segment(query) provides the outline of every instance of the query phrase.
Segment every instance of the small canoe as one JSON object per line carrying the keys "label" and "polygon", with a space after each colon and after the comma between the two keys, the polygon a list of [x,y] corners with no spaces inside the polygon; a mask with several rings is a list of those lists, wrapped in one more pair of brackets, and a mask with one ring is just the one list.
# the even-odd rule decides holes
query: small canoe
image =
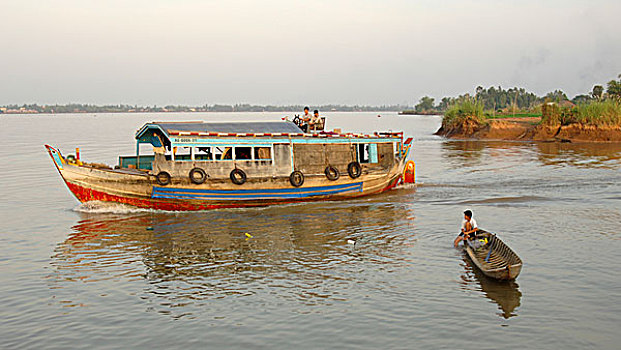
{"label": "small canoe", "polygon": [[470,244],[464,244],[464,250],[476,266],[488,277],[500,280],[513,280],[518,277],[521,271],[523,263],[519,256],[500,239],[495,234],[479,229],[476,235],[477,240],[487,238],[487,243],[477,249],[473,248]]}

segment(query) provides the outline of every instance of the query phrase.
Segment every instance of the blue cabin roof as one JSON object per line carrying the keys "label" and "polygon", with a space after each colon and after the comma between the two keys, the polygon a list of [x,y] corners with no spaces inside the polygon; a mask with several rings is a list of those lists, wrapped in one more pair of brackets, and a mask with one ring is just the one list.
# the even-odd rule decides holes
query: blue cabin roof
{"label": "blue cabin roof", "polygon": [[250,122],[153,122],[145,124],[142,128],[137,131],[136,135],[136,139],[141,139],[148,131],[158,130],[162,131],[167,137],[172,134],[178,134],[179,132],[204,133],[299,133],[302,131],[293,122],[287,121],[254,121]]}

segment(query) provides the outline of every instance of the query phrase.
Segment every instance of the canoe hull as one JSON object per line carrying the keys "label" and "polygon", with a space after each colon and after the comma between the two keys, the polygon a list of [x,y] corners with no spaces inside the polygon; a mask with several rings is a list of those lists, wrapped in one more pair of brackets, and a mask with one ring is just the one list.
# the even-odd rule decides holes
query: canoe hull
{"label": "canoe hull", "polygon": [[517,254],[495,235],[480,229],[476,237],[488,237],[489,243],[477,250],[466,244],[464,246],[464,250],[473,263],[482,273],[488,277],[499,280],[513,280],[518,277],[522,269],[523,263]]}

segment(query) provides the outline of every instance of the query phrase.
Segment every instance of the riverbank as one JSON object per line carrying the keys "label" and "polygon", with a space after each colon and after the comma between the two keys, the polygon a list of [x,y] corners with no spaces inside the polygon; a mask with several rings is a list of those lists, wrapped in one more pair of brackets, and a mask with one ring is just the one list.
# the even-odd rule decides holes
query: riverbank
{"label": "riverbank", "polygon": [[408,110],[405,110],[398,112],[398,115],[442,115],[442,112],[440,111],[422,111]]}
{"label": "riverbank", "polygon": [[541,124],[541,118],[535,117],[509,118],[488,120],[486,123],[480,124],[468,118],[460,124],[451,127],[441,126],[435,135],[456,139],[501,140],[530,141],[559,142],[621,142],[621,126],[606,126],[588,125],[576,123],[566,125],[552,126]]}

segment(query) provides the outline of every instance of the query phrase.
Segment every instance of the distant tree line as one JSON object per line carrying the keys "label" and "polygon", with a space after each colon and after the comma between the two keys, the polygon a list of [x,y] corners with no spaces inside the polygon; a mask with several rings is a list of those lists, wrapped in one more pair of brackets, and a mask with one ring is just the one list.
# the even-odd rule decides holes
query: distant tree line
{"label": "distant tree line", "polygon": [[[240,104],[231,105],[219,104],[196,106],[168,105],[164,106],[143,106],[122,104],[116,105],[70,104],[61,105],[57,104],[51,105],[27,104],[19,105],[11,104],[12,105],[0,106],[0,112],[15,113],[23,112],[26,113],[98,113],[139,112],[143,113],[162,112],[292,112],[299,111],[301,114],[305,105],[262,105]],[[408,108],[408,106],[402,105],[386,105],[376,106],[354,105],[327,104],[318,106],[310,106],[312,110],[317,108],[320,112],[335,111],[368,111],[372,112],[383,111],[400,111]]]}
{"label": "distant tree line", "polygon": [[448,110],[450,106],[460,101],[467,99],[473,99],[480,103],[484,110],[501,113],[513,110],[523,111],[533,109],[545,102],[556,102],[560,104],[564,101],[568,101],[574,104],[584,103],[606,99],[621,99],[621,75],[620,73],[617,80],[614,79],[608,82],[605,89],[603,85],[595,85],[590,93],[580,94],[570,100],[562,90],[557,90],[550,92],[543,96],[539,96],[522,88],[515,87],[504,90],[501,86],[485,88],[481,86],[476,87],[473,96],[469,93],[464,94],[457,97],[444,97],[436,104],[434,98],[427,96],[422,97],[412,110],[404,112],[410,112],[424,114],[441,114]]}

